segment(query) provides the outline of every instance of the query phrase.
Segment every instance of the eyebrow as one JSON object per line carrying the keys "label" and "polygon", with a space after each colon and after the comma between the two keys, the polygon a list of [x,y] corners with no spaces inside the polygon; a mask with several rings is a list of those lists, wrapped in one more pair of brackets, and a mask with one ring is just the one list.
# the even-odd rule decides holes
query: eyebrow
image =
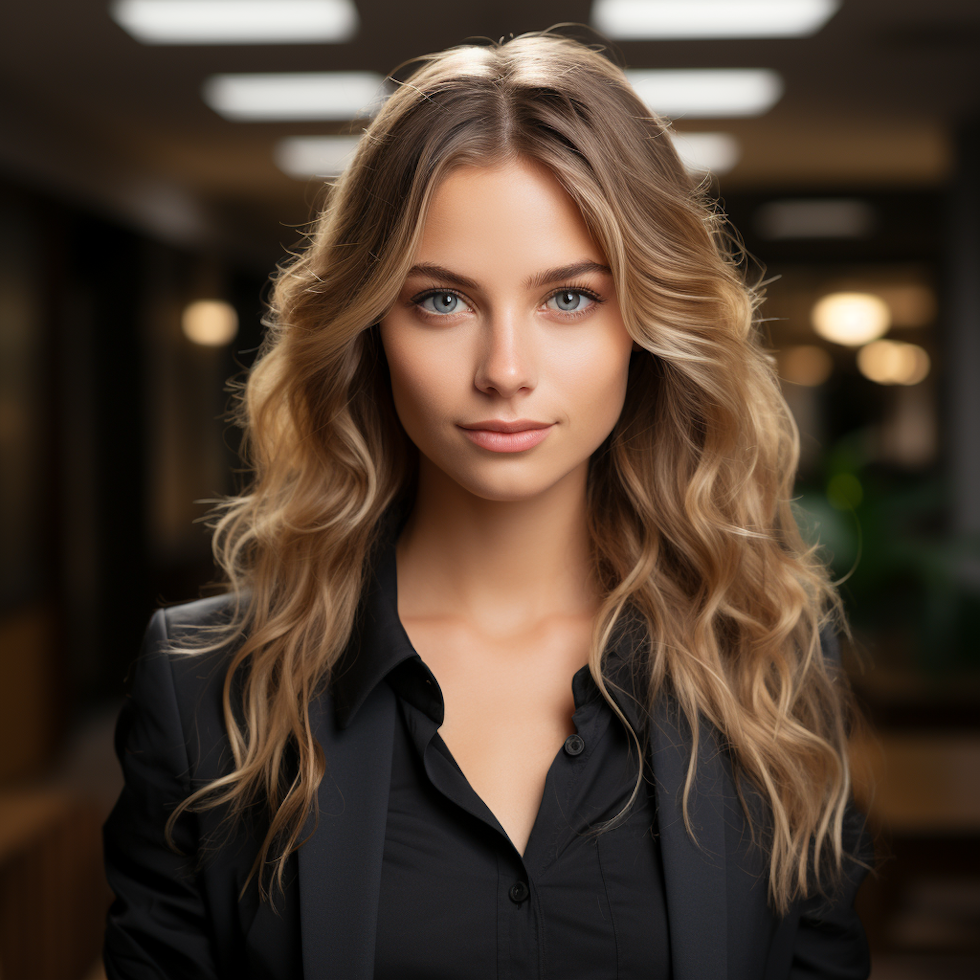
{"label": "eyebrow", "polygon": [[[542,271],[524,280],[524,289],[539,288],[546,285],[590,273],[611,275],[611,270],[608,266],[589,260],[584,261]],[[477,290],[481,287],[476,281],[439,265],[428,263],[421,263],[413,266],[408,273],[408,278],[426,276],[446,282],[464,289]]]}

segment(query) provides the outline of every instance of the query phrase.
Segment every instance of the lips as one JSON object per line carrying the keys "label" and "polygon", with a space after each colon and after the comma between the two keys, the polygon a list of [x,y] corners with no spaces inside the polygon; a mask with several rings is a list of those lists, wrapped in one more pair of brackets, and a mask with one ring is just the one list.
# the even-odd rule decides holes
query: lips
{"label": "lips", "polygon": [[541,422],[530,420],[520,419],[515,421],[495,420],[490,420],[460,425],[465,429],[510,433],[522,431],[549,428],[553,423]]}
{"label": "lips", "polygon": [[492,452],[512,453],[525,451],[539,444],[547,437],[555,424],[523,419],[510,421],[494,419],[460,425],[468,439],[477,446]]}

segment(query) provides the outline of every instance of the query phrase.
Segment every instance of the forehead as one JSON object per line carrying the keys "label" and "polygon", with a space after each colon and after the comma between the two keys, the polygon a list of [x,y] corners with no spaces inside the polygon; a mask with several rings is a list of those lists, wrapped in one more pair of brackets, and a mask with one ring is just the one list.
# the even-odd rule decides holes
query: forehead
{"label": "forehead", "polygon": [[518,270],[522,278],[535,269],[586,260],[604,263],[606,258],[593,240],[577,205],[545,166],[531,161],[517,160],[485,166],[465,165],[452,170],[435,190],[423,228],[421,241],[415,261],[435,263],[465,274],[469,269],[479,279],[490,271]]}

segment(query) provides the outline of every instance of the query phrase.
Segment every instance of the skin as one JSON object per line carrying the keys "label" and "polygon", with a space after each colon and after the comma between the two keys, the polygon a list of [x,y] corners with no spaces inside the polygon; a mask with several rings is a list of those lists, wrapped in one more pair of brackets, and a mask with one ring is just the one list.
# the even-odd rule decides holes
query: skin
{"label": "skin", "polygon": [[[589,571],[586,499],[587,462],[615,425],[623,407],[632,341],[624,325],[605,257],[593,240],[575,204],[545,167],[520,160],[487,167],[462,167],[452,172],[436,191],[410,275],[380,328],[398,416],[421,455],[417,503],[397,545],[398,613],[414,646],[436,677],[447,709],[440,733],[467,778],[523,854],[540,803],[547,771],[573,726],[572,674],[586,663],[598,596]],[[461,426],[494,419],[527,419],[550,424],[543,442],[521,452],[499,453],[475,444]]]}

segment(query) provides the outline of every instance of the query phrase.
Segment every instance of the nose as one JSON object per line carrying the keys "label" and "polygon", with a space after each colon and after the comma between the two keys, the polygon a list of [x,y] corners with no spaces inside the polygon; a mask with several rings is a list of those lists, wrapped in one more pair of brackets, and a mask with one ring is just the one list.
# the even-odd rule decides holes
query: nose
{"label": "nose", "polygon": [[516,313],[504,313],[489,318],[485,323],[481,339],[482,345],[476,366],[475,381],[476,387],[485,394],[494,394],[509,399],[524,390],[532,391],[537,382],[531,325]]}

